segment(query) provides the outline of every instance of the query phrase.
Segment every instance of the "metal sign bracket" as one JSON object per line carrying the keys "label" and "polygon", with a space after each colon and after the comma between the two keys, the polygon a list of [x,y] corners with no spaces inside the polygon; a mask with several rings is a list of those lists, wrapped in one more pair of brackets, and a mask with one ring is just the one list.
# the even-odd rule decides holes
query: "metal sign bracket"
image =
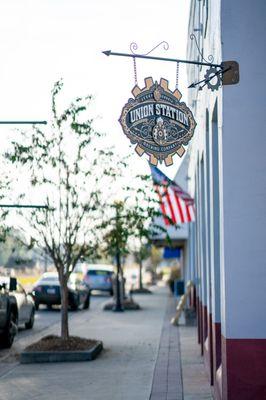
{"label": "metal sign bracket", "polygon": [[200,66],[204,66],[209,67],[207,70],[203,80],[191,84],[188,88],[196,88],[199,84],[199,90],[201,90],[206,86],[213,91],[218,90],[220,86],[225,85],[231,85],[239,83],[239,64],[235,61],[225,61],[220,64],[213,63],[213,58],[212,54],[207,58],[212,61],[212,62],[208,62],[200,51],[194,34],[191,35],[191,40],[195,40],[197,47],[203,61],[199,61],[179,59],[172,58],[158,57],[149,55],[152,51],[162,44],[167,44],[166,50],[169,46],[167,42],[162,42],[146,54],[138,54],[133,52],[132,48],[136,49],[137,47],[136,43],[131,44],[130,48],[132,53],[125,53],[115,52],[108,50],[101,52],[107,56],[113,56],[126,57],[133,58],[134,61],[136,58],[160,61],[188,64]]}
{"label": "metal sign bracket", "polygon": [[222,76],[222,84],[225,85],[231,85],[239,83],[239,64],[235,61],[226,61],[221,63],[223,70],[227,70],[226,71]]}

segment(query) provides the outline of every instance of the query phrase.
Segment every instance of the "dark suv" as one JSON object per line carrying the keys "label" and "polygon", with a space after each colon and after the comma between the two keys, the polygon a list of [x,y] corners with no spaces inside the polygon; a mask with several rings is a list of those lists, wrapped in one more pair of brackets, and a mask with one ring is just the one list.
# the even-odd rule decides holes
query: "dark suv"
{"label": "dark suv", "polygon": [[6,284],[0,284],[0,347],[10,348],[12,344],[18,329],[18,311],[16,298],[12,294],[13,291],[16,291],[17,287],[17,282],[16,278],[10,278],[9,286],[7,289]]}

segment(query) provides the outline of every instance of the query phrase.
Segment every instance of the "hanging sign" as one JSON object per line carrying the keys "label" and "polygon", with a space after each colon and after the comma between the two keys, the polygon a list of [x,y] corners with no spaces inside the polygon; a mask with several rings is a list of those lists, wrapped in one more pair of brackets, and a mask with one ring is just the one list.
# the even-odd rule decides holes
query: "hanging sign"
{"label": "hanging sign", "polygon": [[137,145],[135,149],[137,153],[141,156],[145,153],[149,154],[151,164],[156,165],[164,160],[166,167],[173,164],[172,156],[177,153],[181,158],[185,151],[183,145],[187,145],[193,135],[196,124],[192,113],[185,103],[180,101],[182,95],[177,88],[173,93],[168,87],[168,80],[161,78],[160,83],[154,82],[150,76],[145,79],[145,86],[142,90],[136,85],[132,91],[134,98],[130,98],[122,111],[119,121],[126,136],[130,139],[131,143]]}

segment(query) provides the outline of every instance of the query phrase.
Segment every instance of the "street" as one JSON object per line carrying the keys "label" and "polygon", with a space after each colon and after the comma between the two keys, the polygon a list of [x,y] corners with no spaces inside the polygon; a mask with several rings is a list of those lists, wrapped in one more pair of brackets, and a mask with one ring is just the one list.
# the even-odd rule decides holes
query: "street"
{"label": "street", "polygon": [[[40,306],[39,310],[35,312],[35,322],[33,328],[29,330],[26,329],[22,326],[20,326],[11,349],[0,349],[0,377],[15,366],[17,363],[17,354],[26,346],[35,341],[36,341],[48,331],[54,327],[58,331],[55,333],[59,334],[60,322],[60,307],[55,306],[52,310],[48,310],[45,306]],[[89,310],[69,311],[70,330],[75,324],[75,319],[85,318],[87,321],[101,311],[101,307],[102,303],[109,299],[110,295],[101,294],[91,295],[91,304]]]}
{"label": "street", "polygon": [[[19,341],[29,336],[37,334],[54,325],[60,322],[60,306],[54,306],[51,310],[46,307],[41,305],[39,309],[35,314],[35,321],[33,329],[29,330],[25,329],[24,327],[20,327],[17,337],[15,338],[15,342]],[[83,310],[81,309],[77,311],[69,311],[69,317],[70,321],[74,321],[77,314],[87,314],[91,315],[93,313],[98,312],[101,307],[102,303],[110,298],[110,296],[104,294],[102,295],[98,294],[91,296],[91,304],[89,310]]]}

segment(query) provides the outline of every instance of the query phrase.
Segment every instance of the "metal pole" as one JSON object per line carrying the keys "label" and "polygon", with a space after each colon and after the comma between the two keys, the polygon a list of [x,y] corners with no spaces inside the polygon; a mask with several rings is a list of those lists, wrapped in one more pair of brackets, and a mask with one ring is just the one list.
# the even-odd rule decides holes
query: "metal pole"
{"label": "metal pole", "polygon": [[121,267],[120,252],[118,236],[118,232],[119,226],[118,227],[119,222],[118,207],[118,205],[116,205],[116,262],[117,266],[116,279],[116,301],[114,306],[112,310],[115,312],[123,312],[124,310],[121,303],[120,283]]}
{"label": "metal pole", "polygon": [[208,66],[213,67],[218,67],[222,68],[222,64],[216,64],[203,62],[186,60],[180,59],[166,58],[151,56],[140,55],[136,54],[122,53],[112,52],[113,51],[109,50],[101,52],[107,56],[113,55],[111,56],[118,56],[134,58],[150,59],[153,60],[163,61],[179,63]]}
{"label": "metal pole", "polygon": [[50,208],[46,205],[27,205],[11,204],[0,204],[0,208],[30,208],[43,209],[47,209]]}
{"label": "metal pole", "polygon": [[38,124],[42,124],[46,125],[47,123],[47,121],[0,121],[0,124],[12,124],[10,125],[15,124],[31,124],[29,125]]}

